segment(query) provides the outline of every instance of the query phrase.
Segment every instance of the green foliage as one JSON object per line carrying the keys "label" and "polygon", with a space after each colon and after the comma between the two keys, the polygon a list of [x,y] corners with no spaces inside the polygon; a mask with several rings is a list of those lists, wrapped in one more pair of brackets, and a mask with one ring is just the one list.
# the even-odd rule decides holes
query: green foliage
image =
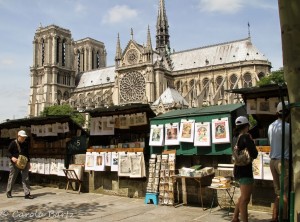
{"label": "green foliage", "polygon": [[284,73],[283,68],[278,69],[280,70],[272,71],[270,75],[264,77],[258,81],[257,85],[260,86],[262,86],[272,84],[278,84],[285,83],[284,78]]}
{"label": "green foliage", "polygon": [[249,118],[250,128],[254,127],[257,123],[257,122],[253,117],[252,115],[249,115]]}
{"label": "green foliage", "polygon": [[70,116],[72,120],[81,126],[83,126],[85,121],[84,117],[82,114],[75,111],[74,110],[70,105],[66,104],[62,105],[55,105],[48,107],[47,107],[41,112],[41,116],[60,115],[66,115]]}

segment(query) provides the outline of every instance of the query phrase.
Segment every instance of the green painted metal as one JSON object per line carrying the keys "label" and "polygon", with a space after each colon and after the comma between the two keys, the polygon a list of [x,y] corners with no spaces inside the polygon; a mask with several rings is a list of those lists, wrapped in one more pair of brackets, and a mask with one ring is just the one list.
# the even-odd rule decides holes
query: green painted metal
{"label": "green painted metal", "polygon": [[[228,118],[229,126],[230,140],[232,137],[232,127],[234,123],[235,118],[240,115],[246,115],[246,111],[243,104],[231,104],[227,105],[214,106],[199,108],[195,108],[171,111],[167,113],[154,118],[150,119],[150,124],[155,125],[171,123],[180,123],[182,119],[193,119],[197,122],[210,122],[214,119]],[[231,143],[219,144],[215,144],[211,143],[211,146],[203,147],[195,147],[193,143],[181,142],[180,145],[164,146],[150,146],[150,154],[155,153],[157,154],[162,153],[163,150],[172,150],[176,149],[176,154],[179,155],[231,155],[232,153]]]}

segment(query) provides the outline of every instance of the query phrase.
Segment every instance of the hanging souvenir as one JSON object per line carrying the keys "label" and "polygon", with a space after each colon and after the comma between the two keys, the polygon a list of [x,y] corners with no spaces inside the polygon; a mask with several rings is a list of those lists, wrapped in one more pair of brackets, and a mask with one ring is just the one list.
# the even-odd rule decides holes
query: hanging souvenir
{"label": "hanging souvenir", "polygon": [[195,123],[194,143],[194,146],[209,146],[211,145],[210,130],[210,122],[203,122],[199,123]]}
{"label": "hanging souvenir", "polygon": [[165,124],[165,145],[179,145],[179,123],[167,123],[169,124]]}
{"label": "hanging souvenir", "polygon": [[182,119],[180,125],[180,135],[179,140],[182,142],[193,142],[194,138],[194,126],[195,120],[193,119],[187,120],[189,119]]}
{"label": "hanging souvenir", "polygon": [[228,117],[224,117],[226,118],[216,119],[212,119],[212,142],[215,143],[230,143],[230,135],[229,130]]}
{"label": "hanging souvenir", "polygon": [[150,139],[149,144],[151,146],[162,146],[163,144],[163,128],[164,128],[163,124],[159,124],[161,125],[151,125],[150,135]]}

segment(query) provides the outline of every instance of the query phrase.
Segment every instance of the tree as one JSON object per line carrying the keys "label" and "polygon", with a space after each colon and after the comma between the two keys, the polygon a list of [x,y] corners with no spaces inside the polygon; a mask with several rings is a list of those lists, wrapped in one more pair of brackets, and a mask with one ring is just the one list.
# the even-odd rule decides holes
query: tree
{"label": "tree", "polygon": [[294,170],[293,175],[292,189],[295,195],[291,202],[294,217],[290,217],[290,221],[297,221],[297,212],[300,208],[300,182],[299,184],[300,176],[299,164],[300,162],[300,154],[299,150],[300,144],[299,134],[300,124],[300,114],[299,103],[300,101],[299,84],[300,66],[299,68],[300,54],[300,40],[299,36],[300,30],[300,0],[278,0],[282,44],[283,56],[284,76],[287,83],[288,92],[291,105],[292,145],[292,157],[291,155]]}
{"label": "tree", "polygon": [[83,126],[85,122],[84,116],[81,113],[74,111],[74,109],[70,106],[66,104],[62,105],[52,105],[54,106],[47,107],[41,112],[41,116],[58,115],[66,115],[70,116],[72,120],[81,126]]}
{"label": "tree", "polygon": [[284,73],[283,68],[278,69],[280,70],[272,71],[271,74],[260,79],[257,84],[258,86],[262,86],[272,84],[281,84],[285,83],[284,77]]}

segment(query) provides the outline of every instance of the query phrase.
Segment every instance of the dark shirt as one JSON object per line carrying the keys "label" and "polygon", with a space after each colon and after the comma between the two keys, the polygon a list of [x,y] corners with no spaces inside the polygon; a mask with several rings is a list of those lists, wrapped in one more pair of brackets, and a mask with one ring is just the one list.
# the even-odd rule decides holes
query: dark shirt
{"label": "dark shirt", "polygon": [[11,158],[13,157],[18,158],[19,154],[26,156],[28,158],[28,162],[30,161],[29,156],[29,154],[28,145],[26,141],[22,143],[19,143],[21,151],[21,153],[19,153],[18,147],[16,143],[16,140],[13,140],[10,144],[8,148],[8,158],[12,159]]}
{"label": "dark shirt", "polygon": [[[242,150],[246,148],[247,147],[249,153],[252,158],[252,159],[256,159],[258,155],[258,152],[255,145],[253,140],[252,139],[249,134],[244,134],[242,135],[241,135],[237,145],[239,150]],[[253,178],[253,175],[252,162],[245,166],[238,166],[234,165],[234,176],[236,179],[245,178],[245,177],[249,178]],[[238,137],[234,137],[233,140],[234,143],[235,145]]]}

